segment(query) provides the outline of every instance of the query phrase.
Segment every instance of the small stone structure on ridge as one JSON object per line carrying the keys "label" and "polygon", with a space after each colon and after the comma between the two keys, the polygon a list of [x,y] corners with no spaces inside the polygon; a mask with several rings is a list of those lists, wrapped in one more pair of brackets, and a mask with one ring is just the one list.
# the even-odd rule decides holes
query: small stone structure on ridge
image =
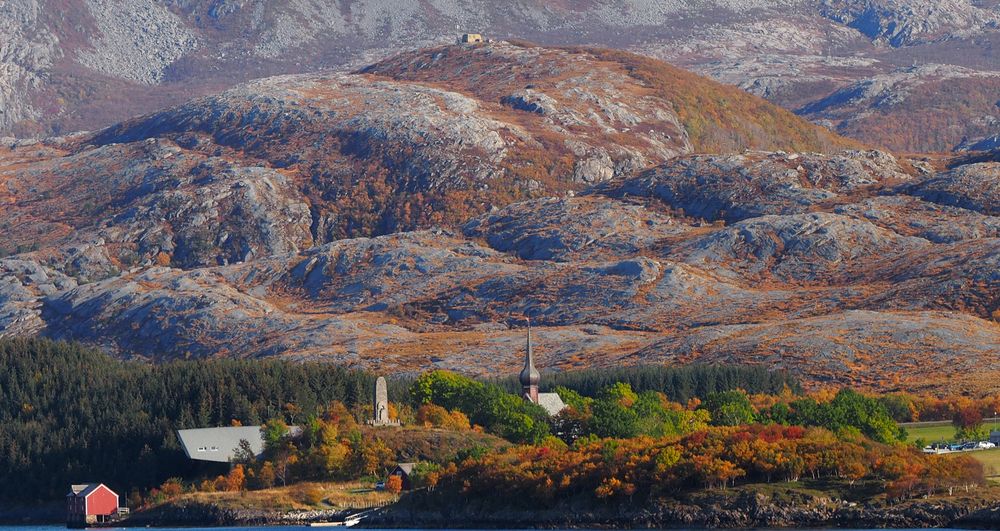
{"label": "small stone structure on ridge", "polygon": [[465,33],[458,38],[457,41],[458,44],[480,44],[486,42],[481,34]]}

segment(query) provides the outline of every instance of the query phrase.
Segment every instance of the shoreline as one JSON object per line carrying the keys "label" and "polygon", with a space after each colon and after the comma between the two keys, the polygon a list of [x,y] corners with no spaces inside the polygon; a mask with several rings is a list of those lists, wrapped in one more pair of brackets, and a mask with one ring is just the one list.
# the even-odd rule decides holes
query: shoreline
{"label": "shoreline", "polygon": [[316,523],[341,522],[353,515],[364,514],[364,518],[354,527],[365,529],[677,529],[742,529],[757,528],[780,529],[837,528],[871,529],[940,528],[1000,529],[1000,501],[964,496],[910,500],[897,504],[873,503],[855,503],[825,498],[804,499],[799,503],[777,502],[760,493],[743,492],[709,496],[696,500],[667,500],[644,504],[609,504],[561,503],[546,509],[521,509],[493,507],[486,501],[472,500],[435,507],[421,506],[422,493],[414,493],[395,505],[367,510],[335,510],[283,511],[262,509],[226,508],[200,503],[168,504],[136,513],[118,526],[127,528],[144,527],[196,527],[303,526]]}
{"label": "shoreline", "polygon": [[908,503],[895,507],[834,505],[823,507],[788,507],[765,505],[749,510],[718,507],[701,507],[678,504],[666,504],[640,508],[616,507],[573,513],[558,511],[534,511],[494,513],[492,518],[469,518],[460,513],[422,512],[394,513],[390,510],[362,520],[358,527],[373,529],[412,528],[441,529],[495,528],[518,529],[585,529],[781,529],[840,528],[866,529],[943,528],[994,529],[1000,527],[1000,508],[995,504],[972,506],[961,503],[943,503],[938,500],[923,500],[918,503]]}
{"label": "shoreline", "polygon": [[[199,500],[177,499],[149,509],[134,511],[129,518],[114,525],[123,528],[294,526],[346,521],[359,514],[364,516],[355,527],[367,529],[713,529],[795,529],[840,528],[870,529],[935,528],[1000,529],[1000,498],[996,488],[986,487],[945,497],[917,498],[891,504],[881,499],[856,503],[816,491],[734,489],[689,492],[647,502],[601,501],[585,498],[540,501],[535,506],[522,500],[466,497],[459,493],[447,497],[438,492],[412,491],[393,505],[366,509],[305,509],[293,510],[251,507],[229,507]],[[0,525],[62,525],[64,519],[59,506],[14,507],[0,513]]]}

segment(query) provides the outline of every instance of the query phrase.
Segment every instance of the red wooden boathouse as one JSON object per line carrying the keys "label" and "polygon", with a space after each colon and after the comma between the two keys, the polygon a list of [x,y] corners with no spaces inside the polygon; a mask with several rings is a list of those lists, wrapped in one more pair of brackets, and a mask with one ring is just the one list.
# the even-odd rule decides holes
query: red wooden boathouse
{"label": "red wooden boathouse", "polygon": [[92,483],[72,485],[66,497],[67,503],[67,527],[83,527],[110,523],[117,520],[120,513],[119,506],[119,496],[104,484]]}

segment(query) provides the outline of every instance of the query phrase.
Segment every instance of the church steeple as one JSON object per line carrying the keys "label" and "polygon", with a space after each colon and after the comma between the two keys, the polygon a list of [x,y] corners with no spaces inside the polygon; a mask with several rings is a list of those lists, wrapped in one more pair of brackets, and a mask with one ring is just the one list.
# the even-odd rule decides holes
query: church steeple
{"label": "church steeple", "polygon": [[534,361],[531,335],[530,318],[527,318],[528,322],[527,330],[526,349],[526,353],[524,367],[520,373],[519,379],[522,386],[522,395],[527,399],[534,403],[538,403],[538,388],[540,380],[540,374],[534,366]]}

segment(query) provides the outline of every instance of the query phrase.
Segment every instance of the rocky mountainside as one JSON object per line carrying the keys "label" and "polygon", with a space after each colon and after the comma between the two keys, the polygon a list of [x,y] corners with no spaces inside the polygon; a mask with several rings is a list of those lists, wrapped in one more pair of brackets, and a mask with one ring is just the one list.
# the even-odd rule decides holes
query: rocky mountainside
{"label": "rocky mountainside", "polygon": [[169,110],[116,125],[98,133],[36,144],[15,142],[6,159],[5,195],[10,199],[2,233],[9,252],[27,244],[48,248],[97,242],[111,260],[138,265],[160,264],[187,267],[223,264],[298,250],[346,237],[371,236],[439,224],[457,224],[478,213],[522,199],[579,189],[588,184],[627,176],[693,150],[705,150],[723,142],[730,148],[835,150],[852,144],[761,99],[655,61],[600,50],[560,49],[499,43],[478,47],[445,46],[402,55],[354,74],[315,74],[266,78]]}
{"label": "rocky mountainside", "polygon": [[1000,17],[995,9],[989,10],[989,2],[971,2],[959,0],[821,0],[821,12],[824,16],[853,28],[872,39],[896,47],[978,33],[985,30],[997,28]]}
{"label": "rocky mountainside", "polygon": [[949,146],[966,150],[987,150],[993,147],[1000,125],[1000,71],[986,72],[936,64],[909,68],[867,78],[838,90],[827,97],[811,102],[796,111],[800,114],[816,121],[831,124],[835,130],[852,137],[869,139],[890,138],[889,147],[905,150],[913,146]]}
{"label": "rocky mountainside", "polygon": [[[523,343],[522,315],[537,322],[540,364],[551,369],[681,361],[751,362],[786,368],[816,383],[849,383],[881,389],[988,392],[1000,371],[1000,162],[975,159],[907,159],[860,148],[765,102],[651,60],[616,52],[497,43],[478,47],[448,46],[407,53],[348,74],[326,73],[267,78],[97,132],[39,141],[9,141],[0,147],[0,243],[0,335],[40,334],[94,343],[120,355],[156,359],[221,356],[321,359],[394,372],[440,367],[486,375],[515,370]],[[735,154],[698,154],[727,142]]]}
{"label": "rocky mountainside", "polygon": [[[356,66],[409,49],[453,41],[457,33],[474,30],[499,39],[518,37],[549,45],[596,45],[640,51],[741,87],[870,144],[906,151],[940,151],[975,143],[996,134],[1000,113],[995,75],[1000,68],[993,44],[1000,44],[1000,8],[993,0],[668,0],[597,0],[588,2],[532,1],[476,3],[447,0],[357,0],[332,2],[324,0],[79,0],[6,0],[0,7],[0,132],[25,137],[98,129],[132,116],[161,109],[198,95],[211,94],[252,78]],[[934,109],[946,131],[937,135],[923,134],[923,119],[907,117],[925,106],[918,85],[928,94],[951,89],[977,94],[971,103],[951,96]],[[872,86],[883,87],[884,97],[843,96],[871,90]],[[939,86],[942,71],[960,72],[961,81],[950,75],[947,86]]]}

